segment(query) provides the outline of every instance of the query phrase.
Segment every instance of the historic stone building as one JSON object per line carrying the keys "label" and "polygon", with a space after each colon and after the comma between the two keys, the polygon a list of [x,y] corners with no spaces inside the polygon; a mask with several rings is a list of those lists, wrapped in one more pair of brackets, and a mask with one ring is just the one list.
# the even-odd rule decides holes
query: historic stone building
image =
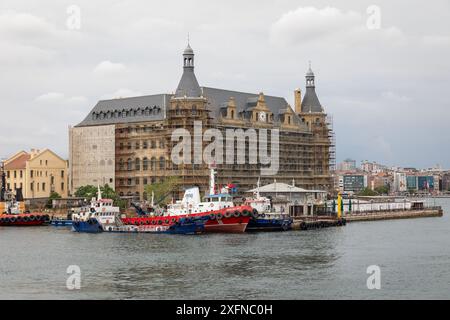
{"label": "historic stone building", "polygon": [[[232,141],[233,156],[223,144],[224,156],[237,160],[238,151],[245,150],[245,161],[217,164],[219,184],[235,183],[241,191],[252,189],[260,176],[262,185],[274,181],[295,184],[306,189],[329,189],[332,185],[330,169],[334,162],[333,137],[330,124],[315,92],[315,77],[310,67],[306,77],[306,93],[303,100],[299,89],[294,91],[295,109],[291,107],[284,98],[279,97],[233,91],[199,86],[194,71],[194,53],[189,44],[183,54],[183,73],[175,94],[162,94],[100,101],[80,124],[70,129],[70,184],[72,192],[83,185],[110,183],[122,196],[134,196],[141,199],[146,198],[145,185],[160,181],[169,176],[180,176],[180,185],[173,195],[178,198],[185,186],[197,185],[206,192],[209,176],[208,165],[201,161],[202,152],[210,142],[201,139],[208,129],[215,129],[226,137],[229,130],[241,129],[245,132],[267,130],[269,154],[274,130],[279,130],[279,169],[275,175],[261,175],[261,168],[266,166],[260,162],[250,163],[249,159],[254,155],[255,136],[248,135],[247,139]],[[172,150],[180,141],[172,141],[172,133],[177,129],[182,129],[190,134],[193,140],[200,138],[200,144],[193,143],[190,156],[192,161],[188,163],[176,164],[172,161]],[[200,122],[201,129],[195,129]]]}

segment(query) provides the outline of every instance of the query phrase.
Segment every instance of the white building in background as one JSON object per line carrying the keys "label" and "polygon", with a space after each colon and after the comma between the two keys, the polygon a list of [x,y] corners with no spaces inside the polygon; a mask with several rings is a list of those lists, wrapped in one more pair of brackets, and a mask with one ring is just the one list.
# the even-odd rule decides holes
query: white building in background
{"label": "white building in background", "polygon": [[395,192],[406,192],[407,190],[407,182],[406,173],[401,172],[398,172],[394,173],[394,181],[393,190]]}

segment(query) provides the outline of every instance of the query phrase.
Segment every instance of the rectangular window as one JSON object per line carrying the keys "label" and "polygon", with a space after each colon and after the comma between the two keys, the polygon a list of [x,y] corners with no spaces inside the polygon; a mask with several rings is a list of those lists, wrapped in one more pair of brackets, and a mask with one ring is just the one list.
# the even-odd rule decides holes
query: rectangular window
{"label": "rectangular window", "polygon": [[10,171],[7,171],[7,177],[9,180],[10,176]]}
{"label": "rectangular window", "polygon": [[30,190],[33,191],[34,191],[34,183],[32,183],[34,182],[30,183]]}
{"label": "rectangular window", "polygon": [[11,190],[10,185],[10,183],[7,183],[7,189],[10,190]]}
{"label": "rectangular window", "polygon": [[64,191],[64,182],[62,182],[61,185],[61,190]]}
{"label": "rectangular window", "polygon": [[23,172],[24,171],[20,170],[20,178],[23,178]]}
{"label": "rectangular window", "polygon": [[42,183],[42,191],[45,191],[46,185],[45,183]]}
{"label": "rectangular window", "polygon": [[33,178],[33,170],[31,170],[30,173],[30,177]]}
{"label": "rectangular window", "polygon": [[62,170],[61,173],[61,178],[64,178],[64,170]]}
{"label": "rectangular window", "polygon": [[18,172],[14,171],[14,176],[15,180],[17,177],[17,173]]}

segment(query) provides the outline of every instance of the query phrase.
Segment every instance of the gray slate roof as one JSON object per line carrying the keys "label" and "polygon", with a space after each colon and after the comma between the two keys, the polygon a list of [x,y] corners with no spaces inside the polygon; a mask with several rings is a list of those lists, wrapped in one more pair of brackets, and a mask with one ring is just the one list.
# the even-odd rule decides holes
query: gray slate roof
{"label": "gray slate roof", "polygon": [[323,112],[323,109],[318,98],[314,87],[308,87],[307,86],[305,95],[302,102],[302,112]]}
{"label": "gray slate roof", "polygon": [[183,96],[192,97],[200,97],[201,95],[201,90],[199,84],[197,80],[194,72],[192,68],[185,67],[181,78],[175,93],[176,98],[177,97],[185,97]]}
{"label": "gray slate roof", "polygon": [[[248,112],[251,108],[256,106],[259,94],[247,93],[235,91],[214,88],[206,87],[202,87],[203,95],[208,101],[208,105],[212,116],[217,119],[221,113],[221,109],[226,107],[231,97],[234,97],[237,111],[238,113],[243,112]],[[274,115],[274,121],[278,121],[281,114],[285,111],[288,106],[287,101],[282,97],[271,96],[265,95],[264,97],[267,106]],[[295,115],[293,120],[297,123],[301,123],[301,119]]]}
{"label": "gray slate roof", "polygon": [[151,95],[135,97],[106,100],[100,100],[83,121],[75,126],[77,127],[113,124],[139,122],[146,121],[163,120],[166,115],[166,106],[168,108],[171,95],[167,94],[159,94],[155,95]]}

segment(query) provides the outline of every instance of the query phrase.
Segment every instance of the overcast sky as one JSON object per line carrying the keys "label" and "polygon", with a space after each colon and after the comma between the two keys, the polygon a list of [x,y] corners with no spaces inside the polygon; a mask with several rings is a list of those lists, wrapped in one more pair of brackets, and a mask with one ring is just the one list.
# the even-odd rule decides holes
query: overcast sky
{"label": "overcast sky", "polygon": [[[333,116],[337,142],[337,159],[373,160],[390,165],[426,167],[438,164],[450,169],[450,97],[450,4],[449,0],[419,1],[329,1],[241,1],[193,1],[112,1],[45,1],[1,0],[0,8],[0,159],[22,149],[49,147],[64,157],[68,157],[68,126],[78,124],[100,99],[173,92],[181,75],[181,54],[185,46],[188,31],[196,57],[196,75],[201,85],[242,91],[284,96],[293,106],[293,90],[305,87],[304,75],[311,59],[319,98],[326,111]],[[71,4],[81,9],[80,29],[73,29],[74,16],[66,12]],[[380,8],[380,21],[369,9],[372,4]]]}

